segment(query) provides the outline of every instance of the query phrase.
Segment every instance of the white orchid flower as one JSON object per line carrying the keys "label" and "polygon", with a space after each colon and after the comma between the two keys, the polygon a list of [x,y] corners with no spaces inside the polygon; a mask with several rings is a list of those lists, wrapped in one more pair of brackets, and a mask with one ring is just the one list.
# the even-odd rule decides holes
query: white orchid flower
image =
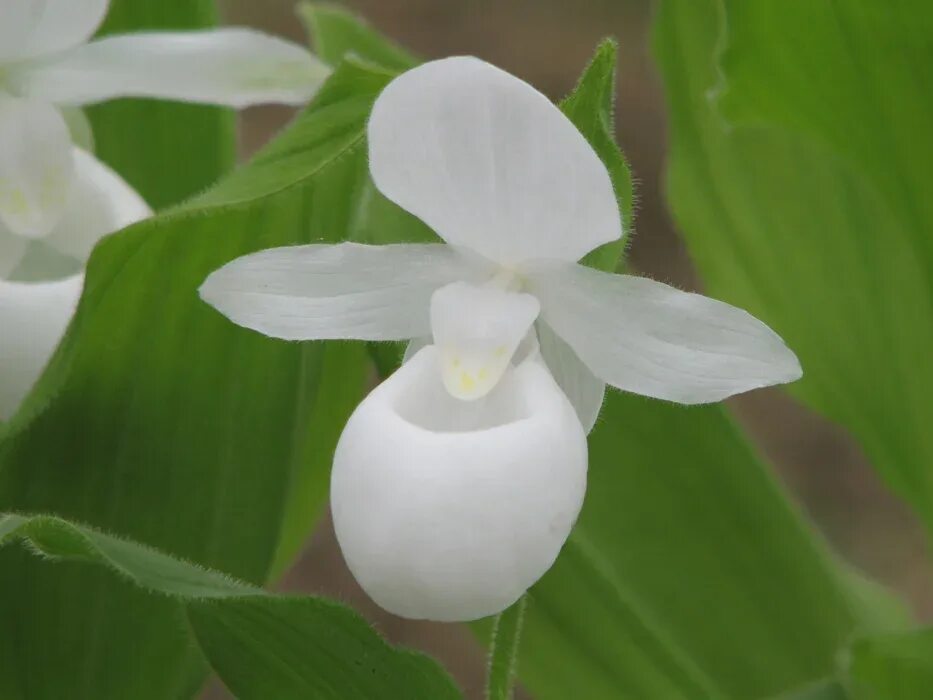
{"label": "white orchid flower", "polygon": [[89,41],[106,14],[110,0],[4,0],[0,5],[0,223],[16,234],[34,238],[44,236],[56,226],[67,203],[74,168],[68,130],[59,108],[86,105],[121,96],[163,98],[240,107],[261,102],[301,104],[308,100],[329,70],[301,46],[251,30],[233,28],[183,32],[154,32],[112,36]]}
{"label": "white orchid flower", "polygon": [[87,152],[75,148],[70,151],[74,164],[74,180],[58,224],[42,239],[31,239],[16,235],[0,224],[0,419],[8,419],[38,377],[58,343],[74,312],[83,287],[83,267],[94,245],[102,236],[149,216],[152,212],[137,193],[114,172]]}
{"label": "white orchid flower", "polygon": [[607,169],[579,131],[546,97],[522,81],[476,58],[457,57],[427,63],[394,79],[375,102],[368,128],[371,174],[381,193],[428,224],[448,244],[310,245],[267,250],[235,260],[211,275],[201,289],[202,297],[238,324],[281,339],[414,339],[414,348],[431,342],[363,402],[348,423],[336,452],[330,497],[337,535],[349,566],[368,593],[385,608],[404,616],[451,620],[494,614],[515,600],[552,565],[580,509],[586,476],[585,432],[594,425],[607,383],[623,390],[686,404],[713,402],[755,388],[791,381],[802,374],[796,357],[770,328],[738,308],[644,278],[600,272],[576,263],[586,253],[623,235],[619,210]]}

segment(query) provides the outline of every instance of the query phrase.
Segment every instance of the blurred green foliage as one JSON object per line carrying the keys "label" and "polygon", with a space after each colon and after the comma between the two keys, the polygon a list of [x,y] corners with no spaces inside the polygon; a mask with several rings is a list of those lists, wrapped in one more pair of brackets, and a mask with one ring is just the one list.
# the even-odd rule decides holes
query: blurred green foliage
{"label": "blurred green foliage", "polygon": [[848,683],[853,700],[917,700],[928,696],[933,686],[933,630],[928,629],[893,635],[887,635],[859,640],[852,645],[847,662],[849,668]]}
{"label": "blurred green foliage", "polygon": [[933,152],[933,73],[926,68],[933,64],[933,6],[924,2],[856,0],[844,3],[816,3],[805,0],[765,3],[669,0],[661,5],[655,45],[666,80],[671,119],[670,201],[706,285],[714,295],[748,309],[774,327],[799,354],[805,378],[790,389],[806,403],[850,429],[884,479],[933,529],[933,364],[929,362],[933,339],[933,222],[929,167]]}
{"label": "blurred green foliage", "polygon": [[[671,123],[670,201],[705,283],[714,295],[748,309],[771,324],[800,355],[805,378],[790,390],[811,406],[849,428],[883,478],[933,528],[933,401],[933,366],[929,361],[933,340],[933,212],[928,164],[933,153],[933,72],[933,6],[909,0],[886,3],[863,0],[841,3],[665,0],[657,18],[655,45],[666,83]],[[851,669],[838,668],[842,684],[854,698],[923,698],[931,686],[907,660],[929,654],[925,634],[899,638],[896,647],[864,639],[853,646]]]}

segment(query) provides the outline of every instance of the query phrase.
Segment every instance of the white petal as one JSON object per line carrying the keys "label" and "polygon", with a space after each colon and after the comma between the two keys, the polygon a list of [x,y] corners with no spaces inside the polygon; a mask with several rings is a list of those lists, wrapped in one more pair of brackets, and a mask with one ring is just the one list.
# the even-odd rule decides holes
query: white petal
{"label": "white petal", "polygon": [[3,0],[0,9],[0,62],[5,62],[23,57],[27,52],[30,36],[42,16],[45,0]]}
{"label": "white petal", "polygon": [[474,57],[455,57],[427,63],[394,79],[376,101],[369,124],[370,165],[374,181],[383,194],[424,221],[449,243],[466,247],[500,264],[509,265],[532,259],[577,260],[593,248],[619,238],[623,229],[608,171],[578,130],[546,97],[524,82]]}
{"label": "white petal", "polygon": [[49,246],[81,262],[86,261],[93,247],[100,238],[150,216],[152,211],[136,191],[108,166],[86,151],[74,147],[75,177],[67,208],[60,222],[44,240]]}
{"label": "white petal", "polygon": [[540,309],[537,299],[529,294],[510,292],[490,285],[478,286],[464,282],[455,282],[439,289],[432,294],[430,310],[433,339],[440,353],[444,385],[452,395],[462,400],[475,400],[488,394],[496,385],[507,368],[520,343],[537,317]]}
{"label": "white petal", "polygon": [[37,379],[62,336],[74,312],[83,287],[83,275],[76,275],[65,279],[49,283],[20,283],[0,280],[0,420],[9,418]]}
{"label": "white petal", "polygon": [[100,238],[151,215],[151,210],[133,189],[107,166],[85,151],[74,147],[73,151],[76,171],[69,197],[69,202],[59,223],[45,238],[30,241],[19,262],[6,278],[17,281],[47,281],[73,275],[83,269],[93,247]]}
{"label": "white petal", "polygon": [[627,391],[686,404],[714,402],[756,388],[793,381],[802,376],[798,360],[775,332],[745,311],[702,295],[687,293],[648,279],[624,275],[612,275],[576,265],[564,265],[533,273],[530,287],[542,303],[542,317],[570,346],[595,375],[610,384]]}
{"label": "white petal", "polygon": [[574,351],[546,324],[542,321],[536,324],[541,355],[557,383],[574,407],[581,423],[588,434],[594,427],[604,400],[606,384],[601,380],[579,359]]}
{"label": "white petal", "polygon": [[241,107],[268,102],[298,105],[307,102],[330,72],[324,64],[299,45],[252,30],[235,28],[185,32],[141,33],[106,37],[44,62],[34,62],[11,74],[11,84],[21,93],[63,104],[87,104],[119,97],[151,97]]}
{"label": "white petal", "polygon": [[29,239],[14,234],[7,229],[0,220],[0,279],[8,279],[10,275],[17,267],[26,251],[29,241]]}
{"label": "white petal", "polygon": [[402,617],[448,621],[469,620],[495,614],[515,601],[550,568],[576,520],[585,492],[587,452],[586,438],[570,404],[541,363],[529,361],[508,372],[493,392],[480,401],[464,402],[451,397],[440,381],[438,351],[429,345],[368,396],[351,416],[336,449],[331,485],[331,504],[337,538],[349,567],[365,591],[383,608]]}
{"label": "white petal", "polygon": [[35,238],[45,236],[59,220],[66,204],[72,180],[73,163],[69,132],[60,114],[52,107],[44,103],[30,100],[0,97],[0,221],[15,234]]}
{"label": "white petal", "polygon": [[29,36],[23,57],[32,57],[54,53],[75,47],[87,41],[93,34],[106,16],[109,0],[43,0],[40,4],[44,5],[41,17]]}
{"label": "white petal", "polygon": [[443,244],[401,244],[377,246],[344,243],[335,245],[319,244],[270,249],[236,259],[210,275],[200,289],[202,298],[236,323],[271,336],[291,340],[332,339],[393,340],[407,339],[430,334],[429,308],[430,298],[435,289],[457,279],[468,279],[480,273],[467,260]]}

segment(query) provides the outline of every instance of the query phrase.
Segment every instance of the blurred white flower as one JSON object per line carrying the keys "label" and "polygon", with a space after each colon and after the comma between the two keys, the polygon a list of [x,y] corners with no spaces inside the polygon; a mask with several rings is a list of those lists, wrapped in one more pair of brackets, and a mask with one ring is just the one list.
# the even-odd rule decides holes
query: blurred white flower
{"label": "blurred white flower", "polygon": [[110,0],[4,0],[0,6],[0,223],[17,235],[35,238],[48,234],[58,222],[67,203],[73,168],[68,130],[58,107],[85,105],[121,96],[166,98],[239,107],[262,102],[301,104],[309,99],[329,70],[305,49],[292,43],[247,29],[219,29],[202,31],[134,33],[88,41],[106,14]]}
{"label": "blurred white flower", "polygon": [[8,418],[37,379],[68,325],[81,293],[84,279],[83,268],[93,246],[101,237],[150,215],[151,211],[139,195],[114,172],[87,152],[75,148],[70,151],[74,164],[74,184],[69,190],[62,218],[46,237],[34,239],[17,236],[0,226],[0,419]]}
{"label": "blurred white flower", "polygon": [[[368,128],[370,171],[381,193],[428,224],[448,244],[310,245],[268,250],[237,259],[209,276],[201,290],[202,297],[235,322],[271,336],[293,340],[341,338],[372,340],[415,339],[414,348],[432,342],[360,404],[339,443],[332,478],[332,506],[337,536],[352,571],[369,594],[386,609],[405,616],[448,620],[473,618],[501,611],[544,573],[556,557],[579,510],[585,485],[585,434],[594,424],[608,383],[623,390],[686,404],[713,402],[746,390],[794,380],[802,374],[795,356],[771,329],[739,308],[640,277],[603,273],[576,263],[589,251],[622,237],[622,223],[608,171],[582,135],[548,99],[526,83],[476,58],[458,57],[428,63],[394,79],[375,102]],[[571,402],[580,421],[566,420]]]}

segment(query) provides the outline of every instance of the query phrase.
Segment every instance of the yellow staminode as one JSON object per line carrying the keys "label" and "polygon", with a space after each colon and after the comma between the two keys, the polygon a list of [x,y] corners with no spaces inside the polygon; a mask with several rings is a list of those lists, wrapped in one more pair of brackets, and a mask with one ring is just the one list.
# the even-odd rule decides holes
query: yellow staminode
{"label": "yellow staminode", "polygon": [[476,386],[476,382],[470,373],[466,372],[461,372],[460,379],[460,387],[463,392],[469,393],[473,391]]}
{"label": "yellow staminode", "polygon": [[523,338],[527,335],[539,312],[539,304],[533,296],[503,289],[498,279],[479,286],[463,282],[456,282],[439,289],[432,294],[431,311],[431,323],[434,343],[440,350],[440,368],[444,384],[450,394],[462,400],[476,400],[486,395],[495,387],[509,367],[512,357]]}
{"label": "yellow staminode", "polygon": [[511,354],[498,352],[498,347],[487,348],[475,347],[451,347],[441,348],[442,359],[441,364],[441,372],[444,384],[451,395],[463,400],[476,400],[488,394],[501,378],[509,366]]}

